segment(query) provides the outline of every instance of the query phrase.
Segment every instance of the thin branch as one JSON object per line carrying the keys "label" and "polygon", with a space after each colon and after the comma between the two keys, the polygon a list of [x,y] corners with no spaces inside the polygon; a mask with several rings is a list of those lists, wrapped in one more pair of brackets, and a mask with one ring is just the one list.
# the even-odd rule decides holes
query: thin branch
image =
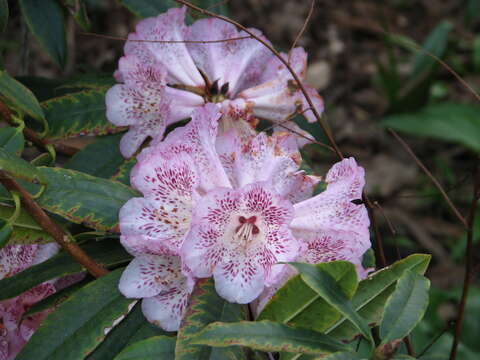
{"label": "thin branch", "polygon": [[292,50],[294,49],[297,43],[302,36],[306,29],[313,13],[315,6],[315,0],[312,0],[310,8],[306,18],[302,26],[302,27],[294,40],[290,49],[288,59],[288,63],[290,63]]}
{"label": "thin branch", "polygon": [[480,197],[480,164],[478,162],[474,173],[473,196],[468,216],[467,243],[465,258],[465,272],[463,284],[463,289],[461,299],[455,324],[455,330],[454,337],[449,360],[456,360],[457,351],[460,340],[468,295],[471,282],[473,275],[474,266],[473,251],[474,221]]}
{"label": "thin branch", "polygon": [[415,154],[408,144],[399,136],[397,132],[389,128],[388,130],[391,135],[398,141],[409,155],[413,158],[416,163],[424,172],[427,176],[432,182],[439,191],[455,215],[464,226],[467,230],[469,226],[467,222],[453,203],[446,192],[438,181],[422,162]]}
{"label": "thin branch", "polygon": [[280,62],[284,64],[294,79],[297,85],[305,97],[315,117],[321,126],[335,152],[340,159],[343,159],[343,154],[336,143],[330,130],[326,124],[323,121],[314,105],[301,80],[285,58],[283,58],[279,52],[271,45],[269,43],[241,24],[227,17],[213,13],[213,12],[203,9],[184,0],[175,0],[176,2],[184,5],[202,14],[214,17],[230,23],[234,25],[248,34],[263,45],[273,53],[275,57],[277,57]]}
{"label": "thin branch", "polygon": [[40,206],[35,201],[29,193],[25,190],[9,175],[5,172],[0,170],[0,182],[7,190],[16,192],[20,194],[24,206],[27,211],[44,230],[67,252],[91,274],[95,277],[99,277],[107,274],[108,270],[96,262],[91,258],[74,242],[70,238],[57,224],[53,222]]}
{"label": "thin branch", "polygon": [[81,32],[80,35],[91,36],[101,38],[118,41],[140,42],[143,43],[164,43],[168,44],[173,43],[171,44],[180,43],[194,43],[201,44],[218,43],[241,40],[246,39],[251,39],[253,36],[244,36],[225,39],[215,40],[154,40],[140,39],[134,40],[126,38],[87,32]]}
{"label": "thin branch", "polygon": [[[73,147],[63,144],[57,144],[51,143],[46,140],[41,138],[34,130],[24,127],[23,132],[24,137],[38,147],[46,149],[48,145],[53,145],[56,151],[65,155],[69,156],[73,156],[79,150]],[[0,101],[0,114],[8,124],[15,127],[19,125],[14,122],[14,121],[10,110],[7,105]]]}

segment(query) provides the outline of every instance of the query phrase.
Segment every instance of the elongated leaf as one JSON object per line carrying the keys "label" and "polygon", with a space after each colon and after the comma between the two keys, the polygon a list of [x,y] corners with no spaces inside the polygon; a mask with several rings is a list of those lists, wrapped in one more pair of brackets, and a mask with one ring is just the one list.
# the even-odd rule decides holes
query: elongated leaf
{"label": "elongated leaf", "polygon": [[22,318],[26,318],[40,312],[57,307],[80,289],[92,280],[88,278],[85,280],[83,280],[67,287],[58,291],[36,303],[29,308],[22,316]]}
{"label": "elongated leaf", "polygon": [[[2,290],[0,293],[0,300],[11,298],[17,296],[23,292],[41,283],[55,278],[78,273],[85,270],[82,266],[75,261],[70,255],[64,252],[60,253],[42,263],[33,266],[11,277],[0,280],[0,287]],[[94,260],[108,267],[124,263],[131,259],[131,257],[118,242],[106,240],[98,243],[92,241],[80,246]]]}
{"label": "elongated leaf", "polygon": [[352,352],[339,352],[328,356],[321,360],[367,360],[367,359],[362,357],[356,353]]}
{"label": "elongated leaf", "polygon": [[[395,283],[403,274],[407,270],[411,270],[419,274],[424,274],[430,260],[430,255],[418,254],[413,254],[371,275],[366,279],[360,282],[357,290],[351,301],[355,310],[372,326],[377,324],[380,320],[382,316],[386,301],[395,288]],[[346,318],[342,318],[325,332],[336,338],[343,340],[350,340],[360,333]]]}
{"label": "elongated leaf", "polygon": [[5,171],[17,178],[23,179],[32,182],[45,184],[46,180],[41,172],[38,171],[37,168],[21,158],[13,154],[11,154],[4,149],[0,147],[0,169]]}
{"label": "elongated leaf", "polygon": [[[170,8],[179,6],[179,4],[173,0],[120,0],[118,1],[136,15],[143,18],[148,17],[156,16],[166,11]],[[226,4],[222,4],[215,0],[194,0],[190,2],[203,8],[222,15],[228,15],[227,7]],[[192,18],[188,20],[191,22]]]}
{"label": "elongated leaf", "polygon": [[131,158],[127,160],[118,168],[118,169],[116,173],[110,179],[115,180],[120,182],[126,185],[130,186],[130,174],[137,161],[136,158]]}
{"label": "elongated leaf", "polygon": [[[34,243],[41,244],[54,241],[52,237],[43,230],[28,213],[22,210],[13,223],[13,232],[10,237],[9,244],[30,244]],[[14,213],[14,208],[0,205],[0,219],[8,220]]]}
{"label": "elongated leaf", "polygon": [[46,136],[49,140],[62,139],[90,134],[99,135],[103,135],[121,131],[122,128],[117,127],[106,120],[105,89],[96,90],[92,89],[65,95],[42,102],[42,106],[49,125],[49,130]]}
{"label": "elongated leaf", "polygon": [[[427,38],[422,48],[439,58],[443,56],[446,50],[448,41],[448,36],[452,28],[452,24],[446,20],[437,25]],[[415,58],[411,77],[419,76],[422,72],[431,70],[435,66],[439,66],[436,60],[423,51],[418,51]]]}
{"label": "elongated leaf", "polygon": [[8,4],[7,0],[0,0],[0,32],[4,32],[6,28],[8,21],[9,11]]}
{"label": "elongated leaf", "polygon": [[7,152],[19,156],[23,150],[24,146],[24,138],[21,127],[6,127],[0,129],[0,147],[3,148]]}
{"label": "elongated leaf", "polygon": [[0,94],[6,98],[10,104],[29,115],[33,118],[42,121],[45,119],[43,111],[37,100],[31,91],[9,75],[6,71],[0,71]]}
{"label": "elongated leaf", "polygon": [[177,6],[174,0],[119,0],[119,2],[127,8],[133,13],[138,16],[143,18],[147,17],[156,16],[163,12],[167,11],[171,7]]}
{"label": "elongated leaf", "polygon": [[449,103],[443,103],[428,106],[415,113],[392,115],[384,119],[381,124],[385,127],[388,127],[417,136],[428,137],[459,143],[468,147],[475,151],[480,152],[480,143],[478,140],[480,137],[480,118],[478,115],[480,111],[480,106],[472,105]]}
{"label": "elongated leaf", "polygon": [[39,171],[46,181],[47,185],[45,190],[38,201],[41,206],[51,212],[59,215],[75,223],[80,223],[98,230],[109,230],[115,228],[118,222],[118,213],[120,208],[124,205],[126,201],[138,194],[132,189],[118,182],[95,177],[80,172],[60,168],[40,167]]}
{"label": "elongated leaf", "polygon": [[176,360],[205,360],[228,359],[235,360],[246,359],[246,355],[243,349],[234,347],[216,349],[205,346],[196,345],[192,343],[192,338],[203,328],[207,325],[215,321],[233,322],[245,319],[245,307],[237,304],[233,304],[229,303],[220,297],[215,290],[212,279],[201,279],[197,283],[191,297],[190,303],[178,332],[176,348]]}
{"label": "elongated leaf", "polygon": [[65,165],[66,168],[72,169],[103,178],[110,178],[118,171],[120,166],[126,162],[120,152],[119,147],[120,140],[123,134],[116,134],[98,138],[95,142],[88,145],[72,157]]}
{"label": "elongated leaf", "polygon": [[310,264],[300,263],[289,263],[293,266],[300,272],[303,280],[325,300],[352,322],[371,343],[373,343],[372,335],[367,323],[356,311],[342,290],[337,284],[334,278],[329,273]]}
{"label": "elongated leaf", "polygon": [[160,328],[148,322],[143,315],[141,309],[141,304],[139,301],[133,308],[131,312],[110,332],[108,334],[104,341],[85,359],[88,360],[109,360],[113,359],[123,350],[128,346],[138,342],[138,341],[157,336],[171,335]]}
{"label": "elongated leaf", "polygon": [[428,279],[423,276],[407,270],[398,281],[395,290],[391,295],[387,301],[382,321],[380,327],[380,335],[383,345],[398,339],[401,339],[408,335],[413,328],[420,322],[427,308],[429,295],[428,294],[430,283]]}
{"label": "elongated leaf", "polygon": [[132,299],[127,299],[118,291],[118,281],[124,269],[120,268],[88,284],[59,306],[57,310],[48,316],[39,329],[34,333],[32,337],[15,360],[73,360],[82,359],[92,351],[98,344],[102,342],[108,332],[120,318],[129,312],[129,307],[132,303]]}
{"label": "elongated leaf", "polygon": [[243,322],[229,323],[216,322],[209,325],[193,338],[192,342],[217,347],[221,347],[235,345],[240,345],[264,351],[284,351],[311,354],[329,354],[338,351],[343,351],[348,350],[347,346],[321,333],[312,330],[290,327],[290,326],[269,321],[254,322],[242,321]]}
{"label": "elongated leaf", "polygon": [[[318,331],[323,331],[340,319],[340,313],[323,299],[297,275],[288,281],[275,295],[269,302],[258,317],[257,320],[270,320],[311,329]],[[357,277],[354,265],[345,261],[333,261],[335,262],[321,263],[314,266],[327,272],[333,277],[347,297],[351,298],[355,292],[358,286]]]}
{"label": "elongated leaf", "polygon": [[170,359],[174,359],[175,355],[175,346],[176,340],[174,337],[160,336],[150,338],[140,341],[129,346],[113,359],[116,360],[147,360]]}
{"label": "elongated leaf", "polygon": [[63,68],[67,58],[67,50],[65,30],[65,24],[62,9],[57,1],[53,0],[19,0],[22,12],[30,30],[44,48],[58,65]]}
{"label": "elongated leaf", "polygon": [[0,219],[0,249],[10,242],[10,238],[13,232],[13,226],[8,222],[2,219]]}
{"label": "elongated leaf", "polygon": [[62,89],[85,90],[90,89],[101,90],[105,90],[113,86],[116,82],[111,73],[100,73],[97,72],[93,73],[88,73],[84,74],[76,75],[72,77],[58,85],[57,89]]}

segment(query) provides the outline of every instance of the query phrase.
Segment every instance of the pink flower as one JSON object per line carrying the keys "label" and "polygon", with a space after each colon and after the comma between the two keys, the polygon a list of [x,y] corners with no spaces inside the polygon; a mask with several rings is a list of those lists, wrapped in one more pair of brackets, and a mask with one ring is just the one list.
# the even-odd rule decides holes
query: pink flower
{"label": "pink flower", "polygon": [[[45,282],[33,288],[14,298],[6,300],[0,302],[0,360],[13,360],[50,311],[43,311],[28,317],[22,318],[24,313],[34,304],[39,301],[54,293],[55,289],[53,282]],[[33,245],[8,245],[0,250],[0,279],[12,276],[22,271],[31,266],[39,263],[47,259],[53,255],[59,250],[57,244]]]}
{"label": "pink flower", "polygon": [[[364,269],[361,264],[362,257],[366,250],[371,247],[369,236],[369,220],[367,210],[363,204],[357,204],[351,201],[361,199],[364,182],[364,169],[358,166],[353,158],[349,158],[336,163],[328,172],[325,180],[327,184],[326,190],[316,196],[298,203],[294,205],[295,215],[290,226],[293,234],[301,243],[301,250],[296,261],[314,264],[338,260],[345,260],[351,262],[355,265],[359,278],[364,279],[370,269]],[[257,315],[266,304],[281,286],[297,272],[291,268],[286,268],[278,278],[278,281],[264,291],[260,297],[257,306]]]}
{"label": "pink flower", "polygon": [[328,172],[325,180],[327,184],[326,190],[314,197],[295,204],[295,216],[292,221],[291,228],[296,238],[304,243],[303,250],[298,260],[310,263],[316,263],[337,260],[345,260],[358,263],[365,251],[370,247],[369,232],[369,220],[367,210],[363,204],[358,204],[353,200],[361,200],[364,183],[364,169],[358,166],[353,158],[349,158],[336,163]]}
{"label": "pink flower", "polygon": [[[190,116],[193,109],[208,103],[216,103],[222,112],[220,131],[233,127],[242,133],[251,134],[259,118],[285,123],[288,128],[300,130],[294,123],[285,121],[296,112],[302,112],[309,121],[315,121],[313,114],[298,86],[284,65],[264,46],[253,38],[211,43],[185,43],[181,41],[214,41],[249,36],[230,24],[215,18],[200,19],[190,26],[184,24],[186,8],[174,8],[155,18],[145,19],[137,25],[135,33],[130,34],[124,50],[126,56],[121,59],[115,77],[121,84],[116,85],[108,91],[106,99],[108,120],[119,126],[130,126],[130,130],[122,140],[121,151],[127,158],[133,154],[147,137],[161,141],[166,126]],[[289,57],[291,66],[302,80],[306,70],[307,55],[302,48],[294,48]],[[323,100],[312,87],[304,84],[319,114],[323,111]],[[254,33],[267,41],[258,30],[252,29]],[[176,43],[154,42],[156,41],[177,41]]]}
{"label": "pink flower", "polygon": [[193,112],[191,122],[167,135],[165,140],[143,150],[132,173],[132,183],[144,196],[128,201],[120,212],[121,242],[135,257],[122,277],[120,289],[127,297],[144,298],[144,311],[148,319],[172,330],[179,324],[195,278],[214,276],[217,293],[231,302],[247,303],[257,298],[266,286],[275,286],[283,276],[286,265],[278,263],[302,259],[309,262],[326,261],[338,258],[357,261],[369,245],[368,234],[368,219],[363,205],[356,205],[350,201],[360,198],[363,185],[363,169],[359,168],[353,159],[347,159],[335,165],[326,177],[327,190],[312,198],[313,188],[320,179],[299,170],[301,160],[296,139],[288,133],[276,133],[272,136],[262,134],[242,138],[245,134],[231,129],[218,136],[218,117],[221,110],[212,103]]}
{"label": "pink flower", "polygon": [[194,285],[194,280],[189,276],[185,276],[182,272],[180,257],[173,255],[158,253],[156,254],[145,254],[137,255],[127,268],[122,275],[119,286],[120,291],[127,297],[132,298],[143,298],[142,305],[142,310],[148,321],[159,326],[168,331],[177,331],[187,305],[189,297]]}
{"label": "pink flower", "polygon": [[120,217],[121,242],[130,253],[135,256],[122,275],[119,286],[121,292],[128,298],[143,298],[142,310],[148,320],[168,331],[177,331],[194,284],[193,278],[182,273],[180,258],[178,252],[189,227],[193,204],[199,196],[197,189],[199,181],[192,159],[185,153],[180,153],[170,156],[159,152],[146,155],[139,162],[132,173],[132,184],[143,193],[144,197],[131,199],[121,208]]}
{"label": "pink flower", "polygon": [[294,260],[298,252],[298,243],[293,237],[288,227],[293,215],[293,207],[289,201],[276,194],[268,183],[256,182],[236,190],[223,188],[210,191],[194,209],[193,224],[182,248],[182,258],[195,276],[200,277],[214,276],[216,289],[219,295],[231,302],[248,303],[258,297],[266,283],[273,280],[272,267],[278,262]]}

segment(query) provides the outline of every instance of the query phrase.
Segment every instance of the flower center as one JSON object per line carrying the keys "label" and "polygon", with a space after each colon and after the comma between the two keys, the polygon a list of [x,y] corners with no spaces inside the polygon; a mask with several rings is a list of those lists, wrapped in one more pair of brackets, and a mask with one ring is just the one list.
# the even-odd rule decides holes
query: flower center
{"label": "flower center", "polygon": [[223,101],[227,98],[227,94],[229,90],[229,84],[228,82],[224,84],[221,86],[219,85],[219,81],[217,78],[212,84],[208,90],[207,88],[207,96],[208,100],[214,103],[219,103]]}
{"label": "flower center", "polygon": [[260,232],[259,228],[256,224],[257,218],[256,216],[252,216],[247,218],[241,215],[238,219],[239,225],[236,227],[234,235],[234,241],[238,244],[245,249],[252,243],[255,238]]}

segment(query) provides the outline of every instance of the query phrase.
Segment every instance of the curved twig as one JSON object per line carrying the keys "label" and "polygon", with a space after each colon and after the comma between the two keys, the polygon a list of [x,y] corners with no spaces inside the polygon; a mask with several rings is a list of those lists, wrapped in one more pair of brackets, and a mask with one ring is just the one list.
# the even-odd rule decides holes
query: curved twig
{"label": "curved twig", "polygon": [[5,172],[0,170],[0,182],[7,190],[19,193],[23,204],[28,213],[29,213],[42,228],[43,230],[53,237],[55,241],[79,263],[92,275],[97,278],[107,274],[108,270],[101,265],[97,263],[74,242],[70,238],[55,222],[53,222],[40,206],[35,201],[30,194],[19,185],[10,175]]}

